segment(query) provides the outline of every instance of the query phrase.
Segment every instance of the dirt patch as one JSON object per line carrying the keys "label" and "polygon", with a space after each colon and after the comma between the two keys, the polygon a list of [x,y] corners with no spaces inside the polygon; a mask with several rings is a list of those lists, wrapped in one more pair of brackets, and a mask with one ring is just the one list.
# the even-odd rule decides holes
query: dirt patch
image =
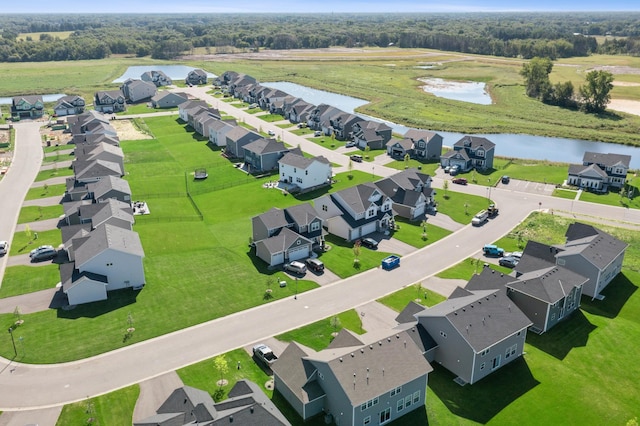
{"label": "dirt patch", "polygon": [[590,70],[601,70],[609,72],[614,75],[623,74],[627,74],[636,75],[640,74],[640,68],[636,68],[627,66],[596,66]]}
{"label": "dirt patch", "polygon": [[110,122],[117,132],[120,140],[135,140],[152,139],[151,136],[139,131],[133,124],[131,120],[115,120]]}
{"label": "dirt patch", "polygon": [[614,86],[627,87],[635,87],[640,86],[640,83],[633,82],[619,81],[615,81],[612,83]]}
{"label": "dirt patch", "polygon": [[640,115],[640,101],[627,100],[621,99],[612,99],[606,108],[613,110],[624,112],[630,114],[636,115]]}

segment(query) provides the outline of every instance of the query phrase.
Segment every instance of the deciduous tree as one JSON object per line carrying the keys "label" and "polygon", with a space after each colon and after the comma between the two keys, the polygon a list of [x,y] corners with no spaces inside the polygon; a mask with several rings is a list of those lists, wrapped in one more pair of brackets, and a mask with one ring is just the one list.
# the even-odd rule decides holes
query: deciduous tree
{"label": "deciduous tree", "polygon": [[586,81],[584,85],[580,87],[580,92],[582,99],[582,108],[586,111],[599,113],[604,111],[611,98],[610,92],[613,88],[613,83],[614,77],[610,72],[599,70],[590,71],[586,76]]}

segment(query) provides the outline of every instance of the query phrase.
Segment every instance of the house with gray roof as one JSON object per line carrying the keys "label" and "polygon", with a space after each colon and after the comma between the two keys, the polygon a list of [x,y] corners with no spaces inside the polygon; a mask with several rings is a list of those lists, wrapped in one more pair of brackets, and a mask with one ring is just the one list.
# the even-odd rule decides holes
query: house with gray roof
{"label": "house with gray roof", "polygon": [[85,162],[77,164],[74,164],[74,171],[77,183],[92,183],[108,176],[122,177],[124,174],[123,170],[118,163],[105,160],[94,160],[96,161]]}
{"label": "house with gray roof", "polygon": [[154,95],[151,99],[151,103],[154,108],[162,109],[163,108],[170,108],[177,107],[184,102],[188,101],[188,96],[184,93],[165,91],[161,91]]}
{"label": "house with gray roof", "polygon": [[386,232],[392,225],[394,213],[392,209],[393,201],[372,183],[364,183],[333,193],[323,195],[314,201],[314,206],[319,215],[323,220],[328,232],[349,241],[354,241],[374,232]]}
{"label": "house with gray roof", "polygon": [[402,139],[392,139],[387,142],[385,146],[387,151],[387,155],[395,158],[399,160],[404,158],[407,154],[412,158],[415,157],[414,144],[412,140],[407,138]]}
{"label": "house with gray roof", "polygon": [[85,107],[85,101],[83,97],[76,95],[63,96],[63,97],[59,99],[54,107],[54,114],[59,117],[63,116],[72,115],[83,114]]}
{"label": "house with gray roof", "polygon": [[[437,133],[430,131],[418,129],[410,129],[404,134],[404,138],[412,140],[413,146],[413,154],[415,158],[427,160],[437,160],[441,157],[443,140],[442,136]],[[393,156],[393,150],[391,154]]]}
{"label": "house with gray roof", "polygon": [[207,84],[208,79],[208,75],[204,70],[200,69],[195,69],[190,71],[185,79],[185,83],[191,85],[198,85]]}
{"label": "house with gray roof", "polygon": [[428,374],[433,368],[422,355],[409,335],[410,331],[388,331],[374,335],[356,336],[343,329],[325,350],[317,352],[295,342],[290,343],[273,366],[275,388],[305,421],[323,414],[327,420],[340,425],[353,425],[384,424],[398,419],[416,409],[424,409]]}
{"label": "house with gray roof", "polygon": [[91,223],[93,228],[103,223],[107,223],[127,229],[131,230],[134,222],[133,211],[130,204],[114,199],[109,199],[103,202],[94,203],[89,200],[83,200],[79,202],[75,202],[63,203],[65,214],[65,224],[72,225],[87,223]]}
{"label": "house with gray roof", "polygon": [[30,95],[28,96],[19,96],[12,98],[11,112],[11,116],[16,119],[29,118],[41,118],[44,113],[44,102],[41,95]]}
{"label": "house with gray roof", "polygon": [[130,205],[131,203],[131,190],[129,184],[129,182],[121,178],[114,176],[108,176],[94,183],[87,184],[87,188],[88,196],[96,202],[103,202],[109,199],[115,199]]}
{"label": "house with gray roof", "polygon": [[280,181],[285,182],[296,187],[298,191],[307,191],[321,186],[330,185],[332,176],[332,166],[328,159],[322,156],[308,158],[295,152],[289,152],[279,159],[278,164]]}
{"label": "house with gray roof", "polygon": [[374,183],[379,190],[393,201],[393,209],[396,214],[410,220],[416,220],[424,217],[425,213],[434,208],[435,204],[434,200],[435,192],[431,186],[432,181],[431,177],[412,168],[401,171],[387,178],[382,179]]}
{"label": "house with gray roof", "polygon": [[158,409],[155,415],[133,422],[134,426],[215,426],[232,424],[242,426],[291,426],[288,421],[272,402],[256,384],[248,380],[239,380],[229,392],[227,399],[216,403],[207,392],[193,387],[186,386],[174,390]]}
{"label": "house with gray roof", "polygon": [[475,290],[468,290],[458,287],[447,300],[416,314],[417,324],[423,328],[437,345],[433,354],[434,360],[458,376],[455,381],[461,384],[474,383],[521,356],[523,352],[527,329],[532,323],[529,319],[507,295],[505,289]]}
{"label": "house with gray roof", "polygon": [[255,242],[256,256],[263,260],[270,266],[276,266],[285,263],[310,257],[314,242],[306,238],[287,227],[283,227],[277,235]]}
{"label": "house with gray roof", "polygon": [[236,126],[226,133],[226,144],[225,153],[227,157],[234,158],[240,158],[244,159],[244,146],[250,143],[263,138],[260,134],[248,130],[241,126]]}
{"label": "house with gray roof", "polygon": [[362,118],[354,114],[351,114],[340,111],[340,112],[330,117],[329,116],[330,132],[334,134],[337,140],[352,140],[353,136],[354,126],[358,123],[364,121]]}
{"label": "house with gray roof", "polygon": [[354,123],[352,127],[352,139],[361,149],[365,149],[367,146],[371,149],[376,149],[376,150],[385,148],[387,143],[391,140],[392,134],[392,129],[387,124],[375,121],[363,120]]}
{"label": "house with gray roof", "polygon": [[154,83],[145,81],[138,79],[127,79],[120,88],[125,97],[129,102],[134,103],[151,99],[157,92],[157,88]]}
{"label": "house with gray roof", "polygon": [[87,125],[92,122],[99,122],[109,124],[109,118],[94,110],[90,110],[74,116],[67,118],[67,123],[70,131],[73,135],[85,133],[87,129]]}
{"label": "house with gray roof", "polygon": [[204,108],[205,109],[209,107],[206,101],[200,100],[189,100],[178,105],[179,115],[180,119],[186,123],[189,123],[190,116]]}
{"label": "house with gray roof", "polygon": [[121,170],[124,170],[124,154],[122,148],[106,143],[101,142],[96,144],[85,144],[76,146],[74,151],[75,155],[75,158],[72,163],[73,170],[82,170],[89,164],[98,160],[102,160],[118,164]]}
{"label": "house with gray roof", "polygon": [[[72,305],[91,302],[105,299],[108,291],[126,288],[142,288],[145,283],[145,276],[142,261],[144,257],[144,252],[139,237],[137,233],[108,223],[103,223],[93,229],[86,235],[80,230],[77,238],[71,239],[72,255],[74,262],[70,264],[77,271],[63,276],[61,271],[61,282],[63,282],[63,291]],[[106,278],[100,280],[81,278],[90,274]],[[83,279],[74,281],[74,276]],[[107,285],[97,285],[102,283]]]}
{"label": "house with gray roof", "polygon": [[226,146],[227,139],[226,138],[226,134],[231,130],[237,126],[237,122],[232,119],[227,119],[223,120],[217,120],[211,121],[208,125],[209,142],[217,146]]}
{"label": "house with gray roof", "polygon": [[[94,145],[100,143],[106,143],[115,146],[120,146],[120,141],[118,136],[109,131],[108,133],[85,133],[73,135],[72,139],[70,143],[77,145]],[[112,125],[105,124],[103,130],[108,131],[109,129],[113,129]]]}
{"label": "house with gray roof", "polygon": [[441,156],[441,165],[443,168],[447,166],[458,166],[461,171],[465,172],[469,171],[473,168],[483,170],[493,168],[493,162],[495,150],[495,144],[484,137],[468,136],[462,138],[453,145],[453,150],[449,151]]}
{"label": "house with gray roof", "polygon": [[158,70],[153,70],[145,72],[141,75],[141,80],[153,83],[156,87],[167,86],[172,84],[172,79],[168,76],[162,71]]}
{"label": "house with gray roof", "polygon": [[585,189],[596,192],[607,192],[609,187],[622,188],[626,181],[626,176],[629,170],[631,160],[631,156],[611,153],[607,153],[585,152],[582,165],[572,164],[569,167],[567,183]]}
{"label": "house with gray roof", "polygon": [[274,139],[262,138],[249,143],[243,146],[244,156],[244,162],[247,168],[250,173],[265,172],[273,170],[278,167],[278,160],[284,156],[289,150],[283,142],[279,142]]}
{"label": "house with gray roof", "polygon": [[94,100],[94,109],[99,112],[108,113],[114,113],[121,112],[126,110],[126,99],[121,90],[113,90],[109,91],[99,91],[95,93]]}
{"label": "house with gray roof", "polygon": [[326,104],[320,104],[312,109],[309,115],[308,119],[307,124],[310,129],[317,130],[321,130],[324,134],[328,135],[331,133],[331,129],[330,118],[338,115],[344,112],[337,108],[333,106]]}

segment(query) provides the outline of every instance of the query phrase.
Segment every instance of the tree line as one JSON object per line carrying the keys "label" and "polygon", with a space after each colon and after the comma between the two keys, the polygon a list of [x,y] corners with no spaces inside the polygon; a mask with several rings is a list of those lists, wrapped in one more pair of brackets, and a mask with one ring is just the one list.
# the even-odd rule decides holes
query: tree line
{"label": "tree line", "polygon": [[[380,47],[423,48],[529,59],[535,57],[561,58],[603,52],[617,54],[640,54],[640,13],[504,13],[476,14],[293,14],[286,15],[258,14],[107,15],[0,15],[0,62],[13,62],[90,59],[100,59],[116,53],[167,59],[190,53],[194,48],[203,47],[212,53],[221,53],[232,49],[309,49],[335,46],[354,47]],[[19,40],[18,34],[50,31],[33,40]],[[65,40],[54,36],[57,31],[73,31]],[[610,35],[599,47],[595,36]]]}

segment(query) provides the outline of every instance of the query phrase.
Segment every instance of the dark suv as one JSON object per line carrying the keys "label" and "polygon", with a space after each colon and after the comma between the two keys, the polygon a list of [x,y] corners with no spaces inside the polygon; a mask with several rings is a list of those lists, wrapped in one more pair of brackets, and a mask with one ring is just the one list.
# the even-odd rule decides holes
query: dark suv
{"label": "dark suv", "polygon": [[312,258],[308,258],[305,262],[309,270],[320,273],[320,272],[324,271],[325,266],[323,262],[318,259]]}
{"label": "dark suv", "polygon": [[373,250],[377,249],[378,245],[378,242],[372,238],[365,238],[361,240],[361,245],[368,248]]}
{"label": "dark suv", "polygon": [[37,262],[46,260],[50,260],[56,257],[57,255],[57,251],[53,248],[45,248],[37,251],[32,254],[30,254],[31,260],[33,262]]}

